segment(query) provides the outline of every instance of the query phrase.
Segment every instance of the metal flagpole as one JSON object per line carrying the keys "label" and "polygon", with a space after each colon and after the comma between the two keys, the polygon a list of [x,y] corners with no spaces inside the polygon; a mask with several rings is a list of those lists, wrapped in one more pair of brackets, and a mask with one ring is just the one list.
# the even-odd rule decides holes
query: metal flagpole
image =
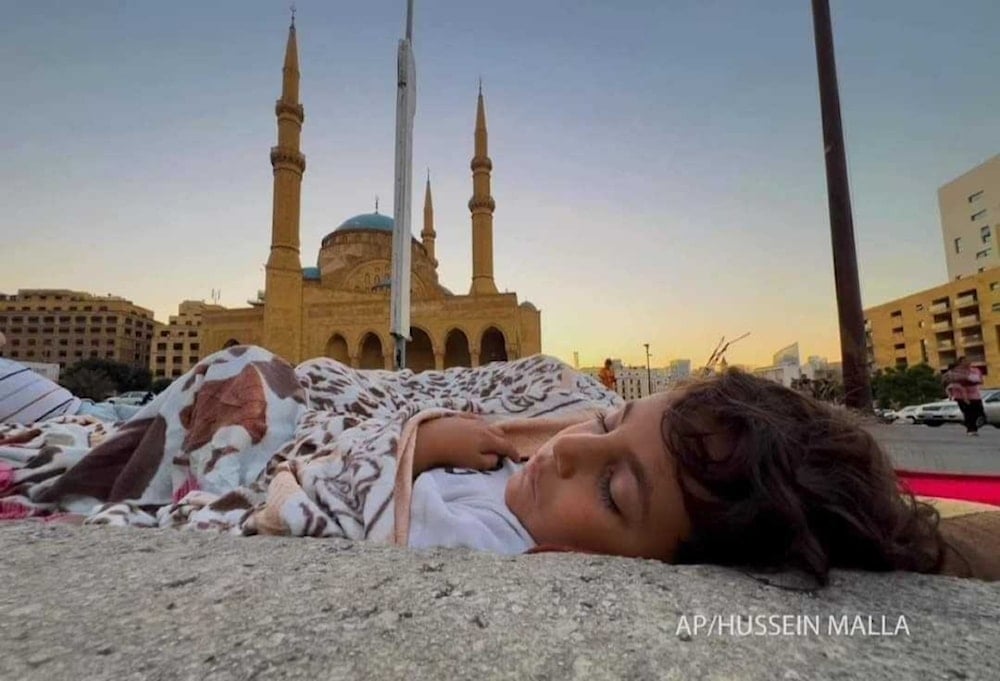
{"label": "metal flagpole", "polygon": [[399,370],[406,367],[406,343],[410,339],[411,221],[412,149],[413,124],[415,112],[416,86],[415,64],[412,49],[412,30],[413,0],[408,0],[405,37],[399,41],[397,57],[397,91],[395,157],[394,220],[392,251],[391,304],[390,332],[394,340],[394,369]]}

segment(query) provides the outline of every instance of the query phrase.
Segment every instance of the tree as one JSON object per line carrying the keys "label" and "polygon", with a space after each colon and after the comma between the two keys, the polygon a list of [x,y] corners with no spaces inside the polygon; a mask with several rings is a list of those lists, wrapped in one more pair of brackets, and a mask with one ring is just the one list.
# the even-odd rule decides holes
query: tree
{"label": "tree", "polygon": [[945,392],[940,378],[931,366],[921,363],[911,367],[878,369],[872,380],[873,391],[875,398],[881,407],[900,408],[904,406],[921,404],[945,398]]}
{"label": "tree", "polygon": [[[134,366],[102,358],[88,358],[73,364],[64,371],[60,381],[62,385],[78,396],[98,400],[106,399],[110,394],[136,390],[149,390],[153,376],[148,368]],[[95,374],[105,377],[107,383],[97,381]],[[84,372],[80,378],[76,377],[79,372]],[[106,393],[99,397],[93,397],[102,392]],[[83,394],[80,390],[85,390],[88,394]]]}
{"label": "tree", "polygon": [[73,371],[67,370],[60,381],[62,385],[75,395],[81,398],[89,399],[99,402],[105,400],[116,391],[116,386],[113,380],[106,374],[100,371],[84,367]]}
{"label": "tree", "polygon": [[172,384],[173,380],[168,378],[158,378],[152,382],[151,387],[152,392],[158,394],[163,391]]}

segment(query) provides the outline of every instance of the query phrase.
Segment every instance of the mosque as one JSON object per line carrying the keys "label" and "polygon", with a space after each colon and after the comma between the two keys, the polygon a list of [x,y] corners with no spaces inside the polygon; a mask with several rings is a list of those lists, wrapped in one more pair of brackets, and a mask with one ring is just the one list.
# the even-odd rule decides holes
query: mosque
{"label": "mosque", "polygon": [[[315,266],[302,267],[300,256],[300,191],[306,164],[299,142],[305,112],[299,100],[299,72],[295,21],[289,28],[284,62],[281,98],[276,101],[278,140],[270,155],[274,175],[272,233],[263,294],[246,308],[206,312],[201,323],[203,355],[236,343],[262,345],[293,363],[324,355],[359,368],[393,368],[393,344],[389,331],[390,305],[388,281],[390,277],[393,219],[377,212],[353,216],[322,239]],[[540,311],[529,302],[518,303],[517,293],[499,293],[493,277],[493,215],[496,203],[491,195],[491,174],[484,100],[479,90],[472,161],[473,195],[469,202],[472,228],[472,280],[468,294],[456,295],[439,283],[435,253],[436,236],[429,177],[425,192],[421,238],[411,240],[411,339],[406,352],[406,365],[415,371],[481,364],[531,355],[541,351]]]}

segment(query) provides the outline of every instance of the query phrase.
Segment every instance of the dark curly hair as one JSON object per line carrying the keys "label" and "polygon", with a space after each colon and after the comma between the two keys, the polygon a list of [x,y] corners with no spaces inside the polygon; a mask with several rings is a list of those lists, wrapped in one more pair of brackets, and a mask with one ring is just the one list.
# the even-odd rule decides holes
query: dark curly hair
{"label": "dark curly hair", "polygon": [[778,384],[733,369],[713,377],[696,379],[680,388],[677,398],[662,416],[661,430],[665,443],[677,461],[681,489],[692,527],[690,536],[680,546],[673,562],[722,564],[760,570],[800,569],[825,586],[832,567],[878,571],[901,570],[935,572],[943,559],[943,542],[938,529],[938,511],[902,491],[887,455],[854,416]]}

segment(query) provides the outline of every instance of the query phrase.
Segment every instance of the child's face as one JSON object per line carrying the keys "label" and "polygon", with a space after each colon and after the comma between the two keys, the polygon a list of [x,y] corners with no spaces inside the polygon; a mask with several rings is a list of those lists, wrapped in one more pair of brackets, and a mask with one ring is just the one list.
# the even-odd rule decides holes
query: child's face
{"label": "child's face", "polygon": [[549,544],[606,554],[671,560],[679,542],[688,535],[690,528],[672,458],[666,448],[660,431],[661,417],[676,395],[656,394],[608,414],[603,423],[597,419],[566,428],[548,441],[507,484],[505,502],[538,544]]}

